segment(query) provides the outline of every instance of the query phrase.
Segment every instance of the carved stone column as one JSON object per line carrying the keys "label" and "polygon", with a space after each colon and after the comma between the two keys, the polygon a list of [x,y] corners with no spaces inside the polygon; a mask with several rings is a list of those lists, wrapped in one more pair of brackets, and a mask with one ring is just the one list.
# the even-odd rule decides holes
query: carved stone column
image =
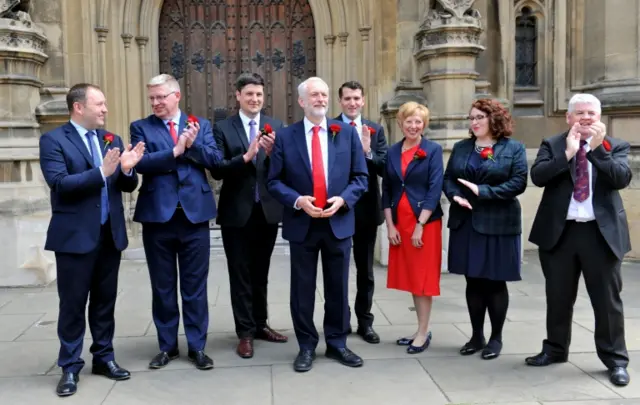
{"label": "carved stone column", "polygon": [[55,278],[55,266],[53,257],[48,251],[45,256],[43,248],[50,212],[47,187],[43,180],[38,162],[39,158],[38,140],[40,132],[35,110],[40,101],[40,69],[48,57],[44,52],[46,38],[42,30],[32,23],[30,16],[25,11],[7,10],[0,9],[0,170],[0,242],[3,258],[0,264],[0,286],[23,286],[47,284]]}
{"label": "carved stone column", "polygon": [[[429,107],[431,115],[429,129],[429,138],[440,143],[444,149],[444,159],[446,164],[454,143],[468,137],[468,110],[476,94],[476,80],[479,75],[476,69],[476,57],[485,49],[480,43],[480,36],[482,29],[479,12],[471,8],[475,0],[436,0],[433,7],[426,11],[424,19],[415,37],[415,57],[417,61],[424,93],[429,101]],[[443,225],[443,270],[447,270],[448,238],[448,228]],[[442,207],[445,213],[443,224],[448,220],[449,202],[442,196]]]}

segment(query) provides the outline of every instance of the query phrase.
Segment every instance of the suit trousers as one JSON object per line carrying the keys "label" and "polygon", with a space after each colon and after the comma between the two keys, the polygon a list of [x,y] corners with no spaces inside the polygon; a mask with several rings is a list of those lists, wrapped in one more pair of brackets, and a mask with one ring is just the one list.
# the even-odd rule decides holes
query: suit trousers
{"label": "suit trousers", "polygon": [[353,255],[356,268],[356,278],[357,290],[354,307],[359,327],[368,327],[372,326],[374,320],[374,316],[371,312],[375,285],[374,274],[374,253],[377,234],[377,225],[374,218],[370,218],[371,222],[359,221],[356,218],[356,227],[353,239]]}
{"label": "suit trousers", "polygon": [[247,338],[255,336],[256,331],[267,326],[268,313],[267,306],[267,288],[271,257],[277,236],[278,224],[267,224],[261,203],[257,202],[253,207],[251,216],[245,226],[241,227],[221,226],[221,231],[224,249],[227,260],[230,284],[231,301],[236,333],[239,338]]}
{"label": "suit trousers", "polygon": [[153,320],[157,330],[160,351],[169,352],[178,348],[177,342],[180,319],[177,292],[177,286],[179,281],[182,304],[184,328],[189,350],[194,351],[204,350],[207,334],[209,319],[207,284],[209,269],[210,247],[209,222],[191,223],[186,216],[182,208],[178,208],[172,218],[167,223],[143,223],[143,241],[150,277],[152,292],[152,308]]}
{"label": "suit trousers", "polygon": [[88,300],[88,321],[93,343],[90,348],[94,363],[104,363],[115,360],[112,341],[115,329],[114,313],[118,286],[118,274],[122,253],[115,248],[109,219],[102,226],[99,241],[95,249],[87,254],[56,253],[57,275],[57,287],[59,299],[58,334],[61,345],[59,353],[58,364],[65,372],[77,373],[82,369],[85,363],[81,357],[86,326],[85,315]]}
{"label": "suit trousers", "polygon": [[547,338],[543,343],[543,352],[566,358],[569,352],[573,309],[577,296],[580,274],[583,274],[586,287],[595,314],[595,343],[598,356],[605,366],[609,368],[618,366],[626,367],[629,361],[624,334],[624,324],[623,305],[620,295],[622,289],[621,262],[609,248],[595,221],[585,222],[567,221],[562,235],[556,247],[550,251],[539,250],[539,256],[545,279],[547,306]]}

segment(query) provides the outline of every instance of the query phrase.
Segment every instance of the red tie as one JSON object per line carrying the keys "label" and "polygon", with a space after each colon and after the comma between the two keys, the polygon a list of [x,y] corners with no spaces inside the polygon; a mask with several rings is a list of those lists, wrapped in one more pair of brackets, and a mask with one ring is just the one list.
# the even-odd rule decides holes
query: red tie
{"label": "red tie", "polygon": [[178,139],[177,134],[175,127],[175,123],[172,121],[170,121],[168,122],[170,129],[169,131],[172,138],[173,138],[174,144],[177,144]]}
{"label": "red tie", "polygon": [[350,124],[351,126],[355,127],[357,124],[353,121],[351,121]]}
{"label": "red tie", "polygon": [[323,210],[327,202],[327,194],[324,170],[323,165],[323,159],[319,136],[320,126],[313,126],[312,149],[312,167],[313,187],[313,191],[315,199],[315,205]]}

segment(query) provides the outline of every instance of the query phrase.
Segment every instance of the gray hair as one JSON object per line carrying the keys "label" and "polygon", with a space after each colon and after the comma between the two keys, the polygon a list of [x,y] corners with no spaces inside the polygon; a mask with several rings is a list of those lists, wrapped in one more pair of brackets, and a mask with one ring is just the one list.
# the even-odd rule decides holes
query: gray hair
{"label": "gray hair", "polygon": [[575,110],[576,105],[581,104],[586,104],[591,106],[595,109],[598,114],[601,114],[601,103],[599,99],[595,96],[591,94],[583,93],[578,93],[571,97],[568,106],[568,112],[572,114]]}
{"label": "gray hair", "polygon": [[303,83],[300,83],[297,89],[299,97],[304,98],[306,98],[307,94],[308,84],[311,82],[319,82],[324,85],[328,90],[329,88],[328,84],[325,81],[319,77],[311,77],[301,82]]}
{"label": "gray hair", "polygon": [[177,80],[172,76],[168,74],[160,74],[150,79],[150,80],[147,84],[147,88],[165,85],[172,91],[179,92],[180,90],[180,86]]}

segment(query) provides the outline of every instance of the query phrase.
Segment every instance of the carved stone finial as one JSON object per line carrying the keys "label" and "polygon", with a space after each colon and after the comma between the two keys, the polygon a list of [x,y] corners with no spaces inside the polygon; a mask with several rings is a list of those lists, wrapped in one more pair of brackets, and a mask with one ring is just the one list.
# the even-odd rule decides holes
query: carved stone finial
{"label": "carved stone finial", "polygon": [[476,0],[435,0],[439,3],[443,10],[458,18],[462,18],[465,14],[471,7]]}
{"label": "carved stone finial", "polygon": [[0,18],[3,18],[21,21],[31,23],[31,19],[29,13],[30,4],[30,0],[0,0]]}

